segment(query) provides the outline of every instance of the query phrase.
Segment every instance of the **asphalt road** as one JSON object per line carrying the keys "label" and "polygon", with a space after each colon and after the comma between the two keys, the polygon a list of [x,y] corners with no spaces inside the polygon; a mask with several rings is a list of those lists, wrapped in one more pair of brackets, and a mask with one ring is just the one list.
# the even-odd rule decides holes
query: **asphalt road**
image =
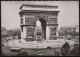
{"label": "asphalt road", "polygon": [[[1,49],[4,55],[7,56],[15,56],[20,53],[20,52],[10,52],[10,47],[5,46],[1,46]],[[56,50],[59,51],[61,49],[59,48],[54,49],[56,48],[52,49],[41,49],[43,52],[44,56],[54,56]],[[38,55],[38,51],[35,49],[30,49],[24,48],[26,49],[21,49],[21,52],[29,52],[28,53],[28,55],[31,56],[37,56]],[[74,40],[78,41],[80,39],[72,39],[72,40],[76,41]],[[6,40],[2,40],[3,43],[7,41]]]}
{"label": "asphalt road", "polygon": [[2,51],[5,57],[6,56],[15,56],[20,53],[24,52],[28,52],[28,55],[31,56],[38,56],[38,50],[42,50],[45,57],[46,56],[54,56],[55,52],[55,51],[59,51],[60,49],[61,48],[53,49],[46,49],[48,48],[44,49],[27,49],[25,48],[21,49],[21,52],[10,52],[10,48],[6,46],[2,46]]}

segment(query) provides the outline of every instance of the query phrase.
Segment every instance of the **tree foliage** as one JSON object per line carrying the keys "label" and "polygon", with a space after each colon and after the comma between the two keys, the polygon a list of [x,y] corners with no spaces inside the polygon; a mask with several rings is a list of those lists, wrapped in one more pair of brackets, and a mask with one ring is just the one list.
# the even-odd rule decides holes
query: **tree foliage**
{"label": "tree foliage", "polygon": [[70,47],[69,43],[65,42],[65,43],[61,48],[61,55],[64,56],[68,56],[70,51]]}
{"label": "tree foliage", "polygon": [[71,50],[70,55],[73,56],[79,56],[79,45],[77,44],[75,44],[73,49]]}
{"label": "tree foliage", "polygon": [[19,29],[15,29],[13,30],[14,29],[9,30],[5,29],[7,28],[1,27],[1,37],[5,37],[12,36],[20,36],[20,29],[18,28]]}
{"label": "tree foliage", "polygon": [[60,53],[57,51],[55,51],[55,56],[60,56]]}
{"label": "tree foliage", "polygon": [[18,29],[14,29],[16,30],[8,30],[7,34],[10,36],[20,36],[20,30]]}
{"label": "tree foliage", "polygon": [[6,28],[2,27],[1,28],[1,37],[8,37],[7,30]]}

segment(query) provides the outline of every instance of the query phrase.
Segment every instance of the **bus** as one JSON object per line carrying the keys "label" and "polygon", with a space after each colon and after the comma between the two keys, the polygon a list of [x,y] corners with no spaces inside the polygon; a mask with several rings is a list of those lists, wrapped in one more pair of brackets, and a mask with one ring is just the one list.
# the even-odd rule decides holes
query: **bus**
{"label": "bus", "polygon": [[10,51],[13,52],[21,52],[21,48],[10,48]]}

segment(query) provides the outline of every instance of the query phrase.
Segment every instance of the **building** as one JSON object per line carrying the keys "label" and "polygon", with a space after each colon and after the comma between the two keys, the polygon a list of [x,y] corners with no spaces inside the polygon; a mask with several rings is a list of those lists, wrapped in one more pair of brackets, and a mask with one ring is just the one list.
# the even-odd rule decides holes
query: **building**
{"label": "building", "polygon": [[71,32],[79,32],[79,26],[78,25],[75,25],[71,26],[62,26],[60,29],[61,32],[66,32],[64,31]]}
{"label": "building", "polygon": [[79,32],[79,25],[75,25],[74,27],[76,27],[76,32],[80,33]]}
{"label": "building", "polygon": [[[56,38],[57,31],[58,25],[57,21],[58,17],[57,19],[59,11],[58,10],[58,6],[48,5],[33,4],[22,4],[20,8],[21,11],[19,13],[21,20],[20,18],[21,24],[20,23],[21,29],[21,38],[22,36],[21,40],[24,42],[25,41],[26,43],[25,38],[26,40],[30,37],[34,38],[37,36],[33,34],[35,34],[36,22],[38,19],[41,23],[42,29],[43,34],[42,32],[42,38],[46,39],[45,40],[49,39],[53,39]],[[48,30],[47,28],[48,26]]]}

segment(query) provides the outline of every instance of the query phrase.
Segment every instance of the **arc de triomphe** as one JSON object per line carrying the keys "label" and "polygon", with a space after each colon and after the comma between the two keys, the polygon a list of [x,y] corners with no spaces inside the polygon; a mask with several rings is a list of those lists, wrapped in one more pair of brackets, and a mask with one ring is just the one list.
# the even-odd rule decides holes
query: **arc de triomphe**
{"label": "arc de triomphe", "polygon": [[[19,12],[21,24],[20,23],[21,29],[21,40],[24,41],[28,40],[28,38],[33,39],[37,40],[36,39],[35,37],[37,36],[35,34],[36,22],[38,19],[41,23],[42,29],[42,37],[46,40],[51,40],[52,38],[52,40],[56,38],[57,37],[57,33],[58,23],[57,22],[59,10],[58,12],[58,6],[46,5],[40,5],[36,4],[38,5],[32,4],[22,4],[20,8],[20,12]],[[48,27],[49,30],[47,30]]]}

